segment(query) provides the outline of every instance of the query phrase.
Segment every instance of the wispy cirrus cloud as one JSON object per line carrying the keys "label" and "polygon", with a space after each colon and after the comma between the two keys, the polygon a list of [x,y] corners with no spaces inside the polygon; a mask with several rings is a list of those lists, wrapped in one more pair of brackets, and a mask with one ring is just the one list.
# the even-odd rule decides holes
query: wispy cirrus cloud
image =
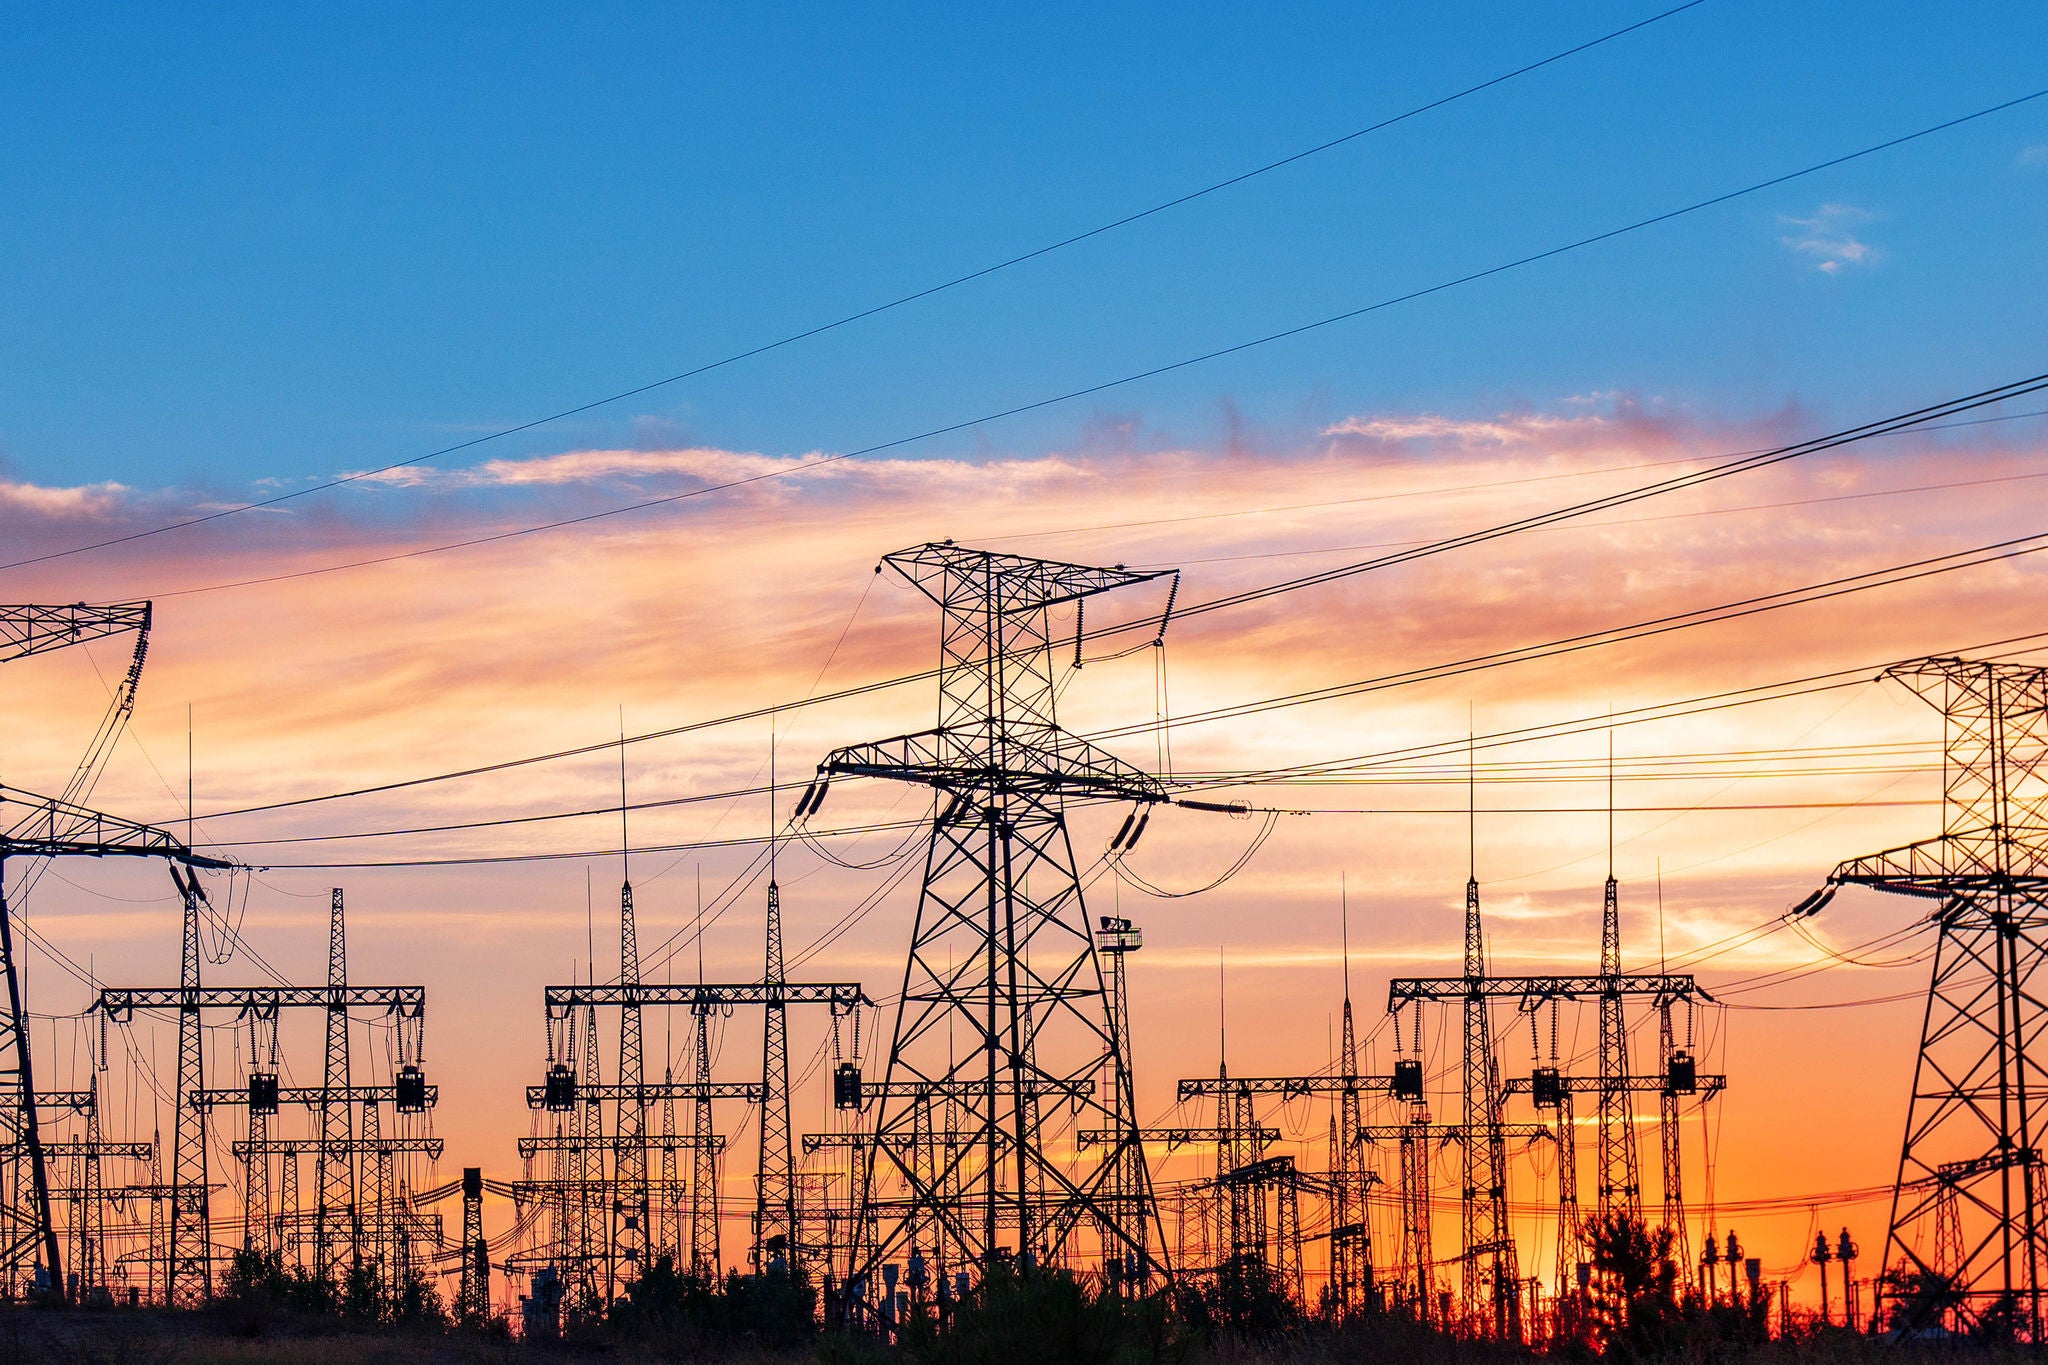
{"label": "wispy cirrus cloud", "polygon": [[1817,271],[1831,276],[1847,268],[1872,266],[1882,257],[1878,249],[1856,235],[1858,230],[1877,220],[1878,214],[1852,205],[1832,203],[1822,205],[1809,216],[1779,215],[1779,225],[1788,230],[1779,241],[1794,253],[1812,260]]}
{"label": "wispy cirrus cloud", "polygon": [[2036,168],[2048,168],[2048,143],[2032,144],[2022,149],[2017,158],[2018,164],[2023,167]]}
{"label": "wispy cirrus cloud", "polygon": [[1456,419],[1433,414],[1395,416],[1351,416],[1320,431],[1324,437],[1356,437],[1387,442],[1415,441],[1452,442],[1467,444],[1509,445],[1530,442],[1568,427],[1598,424],[1601,418],[1563,418],[1537,414],[1505,415],[1493,420]]}

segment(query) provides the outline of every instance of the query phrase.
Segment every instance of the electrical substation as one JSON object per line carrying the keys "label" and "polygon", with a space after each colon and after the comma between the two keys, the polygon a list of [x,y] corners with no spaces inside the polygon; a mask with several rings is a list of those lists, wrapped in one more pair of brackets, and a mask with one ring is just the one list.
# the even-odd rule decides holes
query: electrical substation
{"label": "electrical substation", "polygon": [[[151,605],[0,607],[0,658],[15,666],[64,647],[133,635],[133,659],[87,756],[58,796],[0,789],[0,940],[9,1008],[0,1023],[0,1296],[78,1304],[200,1306],[250,1262],[384,1295],[432,1283],[462,1319],[508,1315],[525,1336],[551,1337],[604,1314],[655,1264],[705,1276],[802,1272],[826,1322],[887,1337],[943,1320],[990,1275],[1064,1267],[1120,1295],[1252,1287],[1329,1318],[1400,1313],[1463,1336],[1540,1343],[1590,1310],[1594,1230],[1617,1218],[1669,1229],[1685,1292],[1708,1304],[1768,1302],[1758,1254],[1701,1199],[1697,1130],[1740,1076],[1708,1072],[1701,1023],[1718,1005],[1709,983],[1624,940],[1611,830],[1598,933],[1578,965],[1537,975],[1493,970],[1475,853],[1463,890],[1463,942],[1445,944],[1442,974],[1392,976],[1384,999],[1353,999],[1348,923],[1332,1060],[1304,1035],[1296,1074],[1242,1075],[1223,1050],[1213,1075],[1178,1078],[1167,1115],[1139,1108],[1146,1019],[1132,1004],[1148,928],[1088,894],[1167,805],[1223,822],[1255,811],[1062,726],[1057,711],[1105,600],[1152,596],[1116,627],[1131,649],[1163,650],[1182,589],[1177,571],[1066,563],[939,542],[890,553],[881,563],[937,611],[936,725],[823,753],[804,786],[777,792],[784,813],[743,886],[761,930],[758,977],[653,981],[643,969],[626,829],[614,952],[537,1001],[529,1134],[503,1151],[445,1151],[422,986],[366,983],[351,971],[344,889],[330,891],[325,978],[296,984],[240,939],[233,922],[249,869],[235,854],[86,804],[142,682]],[[1784,917],[1808,921],[1843,887],[1893,893],[1938,937],[1889,1215],[1864,1265],[1849,1231],[1788,1250],[1820,1267],[1828,1320],[1960,1333],[1994,1321],[2027,1341],[2042,1340],[2048,1093],[2035,974],[2048,950],[2048,667],[1935,657],[1893,666],[1886,683],[1925,700],[1945,745],[1943,825],[1928,840],[1844,861]],[[53,861],[118,857],[164,863],[182,911],[180,962],[155,983],[90,982],[83,1075],[53,1075],[21,969],[20,906]],[[830,795],[855,782],[907,786],[927,808],[900,860],[909,933],[886,980],[785,962],[779,858],[793,857]],[[109,1070],[162,1097],[152,1112],[104,1105]],[[158,1070],[133,1030],[152,1019],[176,1031],[175,1065]],[[1078,849],[1074,812],[1106,807],[1107,847]],[[821,1125],[791,1099],[814,1076],[830,1099]],[[209,1064],[211,1034],[234,1041],[233,1069]],[[1322,1134],[1314,1157],[1274,1149],[1306,1132]],[[1382,1074],[1362,1060],[1361,1025],[1379,1037]],[[299,1035],[322,1040],[319,1056],[289,1056]]]}

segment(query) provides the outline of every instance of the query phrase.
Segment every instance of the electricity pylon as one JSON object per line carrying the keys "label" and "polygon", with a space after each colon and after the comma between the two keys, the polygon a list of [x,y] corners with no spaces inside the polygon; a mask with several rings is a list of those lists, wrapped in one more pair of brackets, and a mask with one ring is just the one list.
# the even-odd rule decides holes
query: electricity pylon
{"label": "electricity pylon", "polygon": [[[1838,886],[1856,885],[1938,901],[1931,918],[1938,935],[1884,1258],[1887,1268],[1918,1276],[1928,1291],[1906,1297],[1901,1310],[1923,1319],[1903,1326],[1925,1327],[1947,1301],[1968,1327],[2009,1332],[2035,1344],[2042,1340],[2042,1276],[2048,1269],[2041,1142],[2048,1127],[2048,1070],[2040,1039],[2048,1020],[2040,971],[2048,961],[2048,667],[1931,657],[1886,671],[1942,712],[1945,724],[1943,831],[1939,836],[1841,864],[1796,913],[1814,914]],[[1951,1249],[1929,1261],[1928,1246]]]}
{"label": "electricity pylon", "polygon": [[[0,1271],[17,1283],[28,1260],[38,1255],[50,1271],[53,1292],[62,1297],[66,1291],[51,1203],[27,1025],[27,1008],[5,890],[6,865],[10,858],[132,856],[164,859],[171,867],[184,904],[182,992],[198,991],[198,913],[205,894],[191,868],[225,869],[236,865],[227,860],[196,854],[169,832],[92,811],[58,798],[42,798],[0,788],[0,975],[4,975],[9,1007],[0,1022],[0,1144],[22,1151],[29,1162],[29,1209],[7,1208],[7,1229],[0,1237]],[[174,1272],[179,1254],[186,1255],[187,1279],[171,1281],[182,1295],[194,1272],[205,1278],[204,1162],[203,1144],[187,1141],[180,1149],[184,1163],[173,1168],[186,1196],[173,1202],[172,1239]],[[196,1007],[188,1029],[182,993],[180,1002],[180,1076],[199,1075],[200,1059]],[[183,1179],[196,1161],[197,1181]],[[177,1132],[183,1133],[186,1120],[180,1107]],[[204,1285],[186,1301],[204,1298]]]}
{"label": "electricity pylon", "polygon": [[[1168,799],[1164,783],[1060,727],[1055,716],[1051,609],[1166,575],[1062,563],[937,543],[895,552],[883,560],[941,608],[938,727],[833,752],[819,773],[878,777],[931,786],[939,797],[883,1084],[874,1096],[876,1151],[863,1180],[862,1209],[881,1214],[879,1233],[862,1258],[862,1281],[889,1259],[915,1250],[938,1275],[976,1271],[1010,1254],[1056,1263],[1071,1253],[1070,1236],[1079,1225],[1109,1229],[1108,1255],[1143,1254],[1115,1215],[1109,1192],[1126,1159],[1120,1141],[1095,1168],[1074,1172],[1052,1152],[1043,1111],[1057,1106],[1075,1127],[1116,1129],[1115,1100],[1096,1091],[1099,1076],[1124,1070],[1128,1061],[1110,1020],[1104,975],[1085,912],[1067,821],[1069,802],[1100,799],[1152,804]],[[929,1173],[897,1138],[914,1136],[923,1100],[953,1099],[964,1141],[942,1170]]]}

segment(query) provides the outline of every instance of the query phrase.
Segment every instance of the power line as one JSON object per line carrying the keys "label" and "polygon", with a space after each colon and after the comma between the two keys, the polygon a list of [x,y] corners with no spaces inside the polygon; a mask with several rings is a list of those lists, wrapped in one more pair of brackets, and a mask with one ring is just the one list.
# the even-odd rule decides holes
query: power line
{"label": "power line", "polygon": [[1038,247],[892,299],[646,383],[483,434],[404,460],[341,476],[271,497],[182,519],[156,527],[0,565],[2,571],[99,550],[265,508],[386,474],[583,414],[770,353],[912,304],[1183,206],[1395,126],[1588,51],[1704,4],[1707,0],[1689,0],[1677,6],[1374,123]]}
{"label": "power line", "polygon": [[[2048,373],[2002,385],[1795,444],[1739,454],[1701,470],[1441,540],[1391,555],[1286,580],[1186,608],[1181,615],[1213,612],[1438,553],[1477,544],[1797,458],[1909,430],[1955,412],[1968,411],[2048,387]],[[837,702],[935,678],[938,670],[929,669],[707,719],[525,757],[329,793],[214,812],[207,819],[275,811],[484,775],[611,750],[620,742],[635,743],[675,737],[811,706]],[[1114,624],[1087,630],[1087,638],[1097,638],[1133,628]]]}
{"label": "power line", "polygon": [[[2048,550],[2048,530],[1955,552],[1635,623],[1413,670],[1215,708],[1173,718],[1175,728],[1218,720],[1237,718],[1421,682],[1433,681],[1498,667],[1539,660],[1812,603],[2004,561]],[[1149,721],[1093,732],[1091,739],[1117,738],[1151,731],[1159,722]]]}
{"label": "power line", "polygon": [[[1988,117],[2048,95],[2043,89],[1905,134],[1613,228],[1358,307],[1104,381],[835,454],[800,460],[776,469],[583,514],[444,543],[316,567],[149,594],[152,598],[171,598],[289,581],[447,553],[587,524],[759,483],[902,447],[1085,398],[1313,332],[1584,249],[1785,184]],[[0,572],[78,551],[74,549],[0,565]]]}

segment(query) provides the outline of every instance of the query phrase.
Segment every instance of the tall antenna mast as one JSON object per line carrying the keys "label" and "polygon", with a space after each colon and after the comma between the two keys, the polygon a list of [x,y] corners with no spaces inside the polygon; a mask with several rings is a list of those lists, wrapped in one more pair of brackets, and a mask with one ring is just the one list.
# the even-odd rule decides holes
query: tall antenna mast
{"label": "tall antenna mast", "polygon": [[1344,994],[1343,998],[1347,1005],[1351,999],[1349,980],[1348,935],[1348,897],[1347,874],[1340,871],[1340,937]]}
{"label": "tall antenna mast", "polygon": [[622,869],[622,882],[630,887],[630,847],[628,833],[628,808],[626,762],[626,736],[623,721],[623,710],[621,706],[619,717],[620,722],[619,743],[619,767]]}

